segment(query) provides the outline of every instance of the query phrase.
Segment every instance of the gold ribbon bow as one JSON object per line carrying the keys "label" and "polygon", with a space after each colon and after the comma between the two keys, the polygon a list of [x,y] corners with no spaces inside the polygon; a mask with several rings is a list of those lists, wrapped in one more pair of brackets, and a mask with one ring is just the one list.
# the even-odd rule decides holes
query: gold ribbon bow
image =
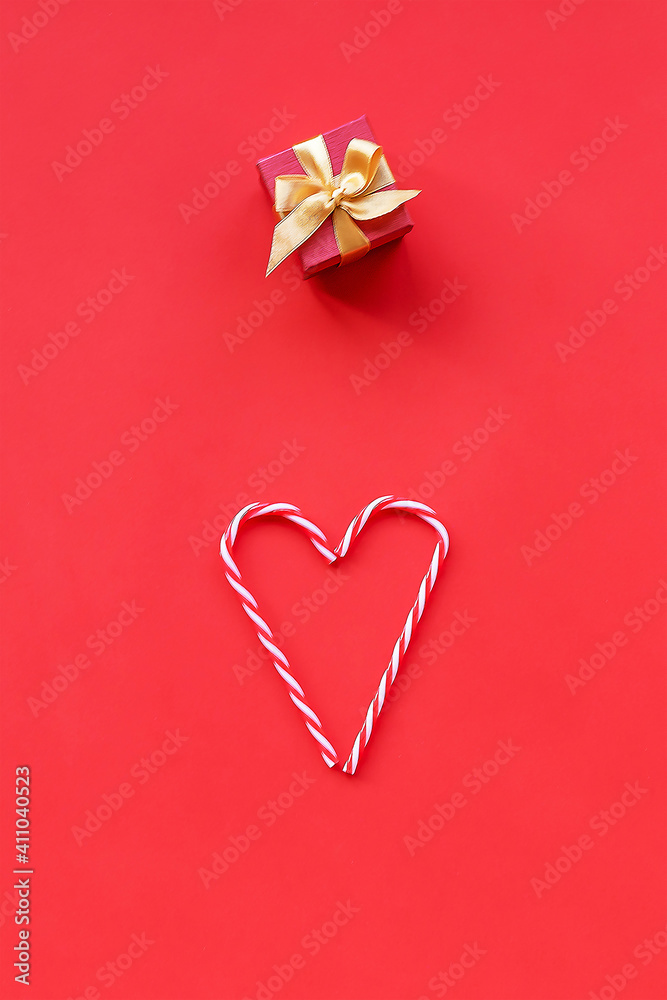
{"label": "gold ribbon bow", "polygon": [[370,248],[370,242],[355,222],[381,217],[419,194],[420,190],[381,190],[395,181],[379,145],[361,138],[353,138],[348,145],[340,175],[334,176],[324,136],[321,135],[292,147],[305,173],[297,175],[280,175],[275,180],[275,209],[282,217],[275,227],[266,277],[290,254],[299,247],[332,215],[335,236],[341,256],[341,264],[347,264],[365,255]]}

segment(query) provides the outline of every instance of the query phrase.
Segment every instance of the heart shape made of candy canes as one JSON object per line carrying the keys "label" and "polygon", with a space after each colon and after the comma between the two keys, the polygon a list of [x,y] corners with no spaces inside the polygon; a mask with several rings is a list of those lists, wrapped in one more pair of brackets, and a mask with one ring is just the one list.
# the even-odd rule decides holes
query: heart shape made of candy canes
{"label": "heart shape made of candy canes", "polygon": [[449,535],[433,509],[424,504],[389,494],[372,501],[351,522],[339,544],[331,551],[325,534],[314,523],[305,518],[297,506],[285,503],[252,503],[236,514],[222,536],[220,550],[225,566],[225,576],[240,598],[243,608],[255,625],[259,640],[269,653],[276,670],[286,683],[290,698],[303,715],[305,724],[320,746],[321,755],[329,768],[341,763],[337,752],[324,733],[321,721],[308,702],[303,688],[293,675],[288,659],[278,647],[272,630],[260,614],[256,599],[242,583],[241,574],[232,554],[239,528],[248,521],[265,516],[281,516],[301,527],[317,550],[331,564],[346,556],[352,543],[363,529],[372,514],[387,510],[397,510],[417,516],[431,525],[439,536],[429,567],[421,582],[416,600],[407,617],[405,625],[394,647],[391,658],[368,709],[363,726],[355,738],[351,752],[342,767],[343,773],[355,774],[362,753],[368,743],[375,723],[385,702],[386,695],[396,677],[399,665],[410,643],[414,627],[419,621],[449,547]]}

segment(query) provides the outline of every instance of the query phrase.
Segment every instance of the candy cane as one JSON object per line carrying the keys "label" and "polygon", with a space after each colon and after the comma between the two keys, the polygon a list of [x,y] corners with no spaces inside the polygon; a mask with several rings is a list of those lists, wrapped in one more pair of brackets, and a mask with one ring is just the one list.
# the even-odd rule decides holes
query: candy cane
{"label": "candy cane", "polygon": [[237,513],[226,530],[221,540],[220,552],[227,568],[225,574],[229,583],[238,593],[245,611],[255,625],[259,640],[270,653],[274,667],[288,686],[289,696],[303,715],[307,728],[322,747],[321,753],[324,760],[330,768],[338,762],[338,756],[333,746],[325,736],[320,719],[308,703],[303,689],[293,675],[287,658],[278,647],[270,627],[259,614],[258,605],[252,594],[242,585],[240,572],[231,554],[231,548],[235,543],[239,527],[246,521],[259,517],[270,515],[282,516],[300,526],[307,534],[313,544],[329,563],[334,562],[337,556],[327,547],[327,539],[318,527],[304,517],[295,505],[278,503],[268,504],[254,503],[247,506]]}
{"label": "candy cane", "polygon": [[254,624],[260,641],[271,655],[274,667],[287,685],[290,697],[303,716],[305,724],[320,746],[320,752],[326,764],[331,767],[340,762],[337,752],[325,735],[321,721],[308,702],[304,690],[293,675],[288,659],[278,647],[270,627],[261,616],[255,598],[242,583],[241,572],[231,555],[241,525],[255,518],[267,516],[281,516],[301,527],[315,547],[330,564],[345,557],[353,542],[365,526],[372,514],[391,509],[400,510],[419,517],[433,527],[439,536],[429,567],[420,585],[417,598],[407,617],[405,625],[394,647],[391,658],[368,709],[364,724],[355,739],[350,755],[342,766],[344,773],[354,774],[361,756],[369,741],[375,723],[383,707],[388,692],[396,677],[400,663],[407,650],[415,627],[423,615],[425,606],[449,547],[448,533],[431,508],[421,503],[389,494],[372,501],[353,519],[338,546],[332,551],[323,532],[312,522],[305,518],[297,506],[284,503],[252,503],[235,515],[221,539],[220,551],[226,567],[225,576],[240,598],[243,608]]}
{"label": "candy cane", "polygon": [[352,542],[358,535],[373,512],[390,509],[399,509],[415,514],[435,528],[439,536],[429,568],[421,582],[416,600],[407,617],[405,625],[394,647],[389,664],[382,677],[378,688],[369,706],[364,724],[354,740],[352,751],[343,766],[343,772],[354,774],[362,754],[369,741],[373,727],[383,707],[387,693],[395,680],[400,663],[408,648],[414,628],[422,617],[427,599],[432,590],[440,568],[449,548],[449,537],[446,529],[432,509],[421,503],[396,497],[383,497],[369,504],[351,523],[343,539],[335,551],[339,558],[345,556]]}

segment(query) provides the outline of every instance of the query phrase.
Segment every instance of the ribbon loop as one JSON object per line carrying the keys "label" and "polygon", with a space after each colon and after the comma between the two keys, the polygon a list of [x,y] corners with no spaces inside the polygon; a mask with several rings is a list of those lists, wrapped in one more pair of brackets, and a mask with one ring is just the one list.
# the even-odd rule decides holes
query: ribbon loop
{"label": "ribbon loop", "polygon": [[395,181],[384,157],[382,147],[368,140],[353,138],[346,149],[341,175],[334,177],[330,159],[322,134],[292,148],[304,170],[304,174],[277,176],[275,183],[275,210],[282,216],[275,228],[266,275],[314,234],[329,216],[333,215],[334,233],[343,264],[356,260],[370,250],[370,242],[354,220],[362,221],[377,218],[389,213],[419,194],[419,190],[382,190]]}
{"label": "ribbon loop", "polygon": [[323,190],[320,182],[305,175],[284,175],[276,178],[275,185],[275,210],[281,213],[288,213],[305,199]]}
{"label": "ribbon loop", "polygon": [[364,193],[374,178],[383,155],[382,147],[366,140],[355,138],[350,141],[345,154],[341,177],[346,177],[348,193],[352,196],[356,196]]}
{"label": "ribbon loop", "polygon": [[293,149],[306,174],[320,181],[323,186],[330,185],[333,181],[333,173],[328,152],[324,139],[322,135],[294,146]]}

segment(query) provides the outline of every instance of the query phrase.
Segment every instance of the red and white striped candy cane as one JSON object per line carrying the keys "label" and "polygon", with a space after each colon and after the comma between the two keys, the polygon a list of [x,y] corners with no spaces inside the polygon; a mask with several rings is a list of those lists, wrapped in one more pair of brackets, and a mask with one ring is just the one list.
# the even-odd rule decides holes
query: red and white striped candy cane
{"label": "red and white striped candy cane", "polygon": [[232,556],[232,550],[241,524],[258,517],[282,516],[301,527],[319,552],[331,563],[343,558],[372,515],[385,510],[399,510],[419,517],[431,525],[439,536],[428,570],[420,585],[417,598],[407,617],[404,628],[395,645],[391,658],[367,711],[365,722],[355,739],[350,755],[342,766],[344,773],[355,774],[362,753],[369,742],[375,721],[381,712],[388,692],[396,677],[399,665],[409,645],[414,628],[422,616],[426,603],[449,547],[448,533],[431,508],[424,504],[388,494],[371,502],[353,519],[338,546],[332,551],[323,532],[312,522],[305,518],[297,506],[284,503],[250,504],[234,516],[222,538],[220,551],[226,567],[225,574],[230,584],[238,594],[244,609],[255,625],[258,637],[270,654],[275,668],[287,685],[290,697],[302,714],[307,728],[320,745],[321,756],[330,768],[339,762],[338,754],[324,733],[321,721],[306,699],[303,689],[292,673],[288,659],[278,647],[270,627],[261,616],[255,598],[242,584],[241,574]]}
{"label": "red and white striped candy cane", "polygon": [[355,773],[361,756],[370,739],[374,724],[383,707],[387,693],[395,680],[400,663],[408,648],[414,628],[422,617],[427,599],[431,592],[441,566],[449,548],[449,537],[446,529],[432,509],[425,504],[389,495],[373,501],[352,521],[335,553],[338,558],[343,558],[373,512],[396,509],[417,515],[433,527],[439,536],[428,570],[421,582],[416,600],[407,617],[405,625],[394,647],[389,664],[382,677],[378,688],[369,706],[364,724],[354,740],[352,750],[343,767],[343,771],[349,774]]}
{"label": "red and white striped candy cane", "polygon": [[303,689],[293,675],[287,658],[278,647],[271,629],[260,615],[257,603],[252,594],[242,585],[240,572],[231,554],[240,525],[252,519],[269,515],[282,516],[300,526],[307,534],[313,544],[329,563],[336,561],[336,556],[328,547],[326,538],[321,530],[302,515],[298,507],[283,503],[255,503],[247,506],[235,515],[222,537],[220,551],[226,566],[225,575],[230,584],[238,593],[245,611],[255,625],[259,640],[271,655],[274,667],[287,684],[290,698],[302,713],[308,729],[321,746],[322,757],[330,768],[337,763],[339,758],[334,748],[324,734],[321,720],[308,703]]}

